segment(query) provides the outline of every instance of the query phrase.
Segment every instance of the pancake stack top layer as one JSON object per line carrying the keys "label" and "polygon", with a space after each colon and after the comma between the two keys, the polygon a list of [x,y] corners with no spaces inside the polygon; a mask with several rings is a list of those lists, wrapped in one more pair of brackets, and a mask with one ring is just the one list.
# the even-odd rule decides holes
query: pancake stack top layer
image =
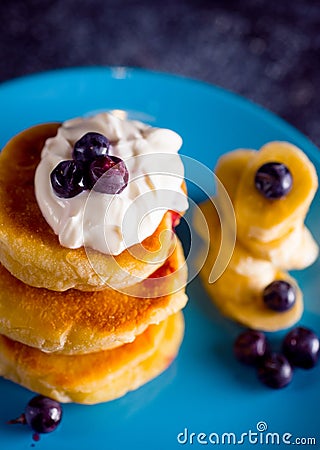
{"label": "pancake stack top layer", "polygon": [[[72,288],[89,291],[103,289],[107,285],[116,289],[138,283],[160,267],[172,251],[176,238],[172,232],[172,213],[168,208],[168,202],[163,205],[161,194],[166,196],[169,190],[155,189],[154,178],[149,177],[147,171],[151,156],[158,164],[150,148],[145,149],[142,143],[146,140],[141,136],[134,141],[150,153],[128,156],[130,166],[135,164],[142,170],[133,172],[133,178],[144,179],[143,186],[135,186],[129,191],[125,188],[118,197],[87,191],[70,199],[60,198],[54,194],[50,184],[50,169],[66,158],[72,158],[72,145],[66,140],[63,145],[63,155],[55,155],[52,161],[45,165],[46,173],[46,182],[38,183],[38,197],[44,196],[42,208],[55,226],[57,232],[63,235],[68,227],[71,241],[74,245],[73,235],[81,236],[78,241],[85,241],[86,236],[98,234],[100,239],[108,236],[102,227],[105,222],[112,220],[113,236],[120,235],[125,243],[128,231],[123,239],[121,225],[117,221],[118,217],[109,214],[109,206],[115,203],[127,205],[129,210],[137,213],[131,221],[131,215],[123,217],[123,222],[130,218],[130,230],[138,242],[117,254],[108,254],[85,244],[75,248],[60,244],[59,239],[42,214],[35,196],[35,173],[41,159],[41,153],[47,138],[56,134],[60,124],[48,124],[32,128],[16,136],[6,145],[1,154],[0,179],[0,196],[1,202],[0,221],[3,225],[0,232],[1,261],[10,272],[25,283],[34,286],[60,291]],[[170,179],[174,178],[178,184],[170,192],[176,195],[179,201],[175,206],[187,206],[182,190],[183,184],[183,170],[180,174],[170,173]],[[158,222],[153,221],[150,233],[141,243],[137,230],[141,229],[140,222],[148,224],[149,210],[157,215]],[[172,164],[172,155],[161,152],[160,162],[166,157]],[[163,179],[161,171],[167,171],[166,167],[160,169],[158,178],[166,184],[168,176]],[[51,154],[50,140],[43,154]],[[93,124],[95,130],[100,131],[99,124]],[[184,209],[173,208],[182,214]],[[152,151],[159,151],[156,146],[152,146]],[[85,132],[81,126],[78,133]],[[119,143],[119,152],[124,147]],[[137,214],[142,212],[146,214],[141,217]],[[143,209],[134,207],[142,204]],[[174,161],[179,158],[175,152]],[[95,223],[99,218],[99,228]],[[100,201],[96,207],[97,196]],[[97,220],[91,219],[97,216]]]}
{"label": "pancake stack top layer", "polygon": [[[78,119],[61,125],[52,123],[33,127],[14,137],[3,150],[0,156],[0,262],[0,374],[31,389],[62,401],[74,401],[82,403],[94,403],[116,398],[148,381],[165,369],[177,354],[183,335],[183,319],[180,311],[186,304],[185,286],[187,279],[187,269],[181,245],[174,232],[173,225],[177,224],[177,212],[182,215],[187,204],[183,177],[171,190],[177,194],[176,208],[163,208],[142,226],[143,241],[134,242],[135,236],[129,236],[130,246],[112,255],[86,244],[88,229],[95,233],[95,220],[104,212],[97,208],[96,212],[89,208],[91,219],[83,225],[84,242],[78,248],[69,248],[59,242],[67,226],[72,227],[73,218],[92,194],[99,199],[106,194],[88,189],[71,199],[54,198],[62,215],[52,219],[65,224],[58,237],[48,222],[44,208],[55,209],[50,202],[55,194],[50,183],[50,168],[46,186],[35,183],[35,173],[49,154],[49,159],[54,166],[60,163],[81,136],[77,131],[78,123],[83,132],[83,121]],[[113,153],[122,150],[129,169],[143,172],[145,179],[137,192],[132,189],[118,198],[119,210],[140,196],[149,195],[159,199],[158,181],[147,174],[148,164],[142,159],[135,162],[128,150],[140,146],[144,153],[167,152],[167,159],[180,158],[176,155],[181,140],[170,131],[165,129],[162,135],[158,130],[129,120],[125,135],[121,137],[122,121],[109,114],[103,114],[89,120],[89,132],[100,133],[108,127]],[[64,127],[68,137],[62,146],[61,154],[52,156],[50,149],[56,142],[64,133]],[[45,199],[40,208],[35,193],[35,188],[38,198],[42,191]],[[148,224],[153,226],[151,234],[145,233]],[[70,235],[74,237],[78,230],[77,225]],[[119,230],[119,224],[115,223],[112,230]],[[131,219],[131,225],[134,229],[138,225]]]}

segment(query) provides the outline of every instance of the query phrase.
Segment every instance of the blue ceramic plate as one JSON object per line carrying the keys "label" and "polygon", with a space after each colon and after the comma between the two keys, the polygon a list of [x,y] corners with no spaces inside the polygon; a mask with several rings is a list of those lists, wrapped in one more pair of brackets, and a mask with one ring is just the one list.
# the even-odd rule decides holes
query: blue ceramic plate
{"label": "blue ceramic plate", "polygon": [[[34,447],[46,449],[113,449],[177,449],[183,447],[201,447],[205,445],[220,448],[235,446],[242,448],[265,448],[273,442],[276,447],[287,448],[289,443],[305,443],[310,438],[316,439],[317,445],[309,446],[317,449],[320,445],[319,422],[320,388],[320,367],[307,371],[297,370],[292,384],[283,390],[275,391],[262,386],[257,380],[254,371],[239,364],[232,355],[232,342],[242,328],[223,318],[214,310],[199,281],[195,278],[188,287],[189,303],[185,310],[186,334],[179,356],[172,366],[161,376],[140,389],[112,402],[95,406],[65,405],[63,423],[53,434],[41,436],[40,442],[35,443],[27,426],[7,425],[6,421],[19,415],[32,393],[8,381],[0,379],[0,448],[18,450]],[[23,129],[40,122],[57,121],[102,110],[115,109],[127,110],[134,116],[155,125],[172,128],[183,136],[184,142],[182,153],[198,160],[211,169],[221,154],[238,147],[258,148],[269,140],[288,140],[302,148],[311,157],[320,175],[320,154],[310,141],[293,128],[278,118],[244,99],[209,85],[177,77],[137,70],[118,68],[82,68],[47,73],[11,81],[0,86],[0,148],[13,135]],[[320,333],[319,261],[310,268],[295,274],[305,294],[305,314],[300,322]],[[314,201],[307,222],[320,243],[320,204],[318,195]],[[278,345],[283,332],[271,336],[274,347]],[[197,202],[202,197],[190,186],[191,194]]]}

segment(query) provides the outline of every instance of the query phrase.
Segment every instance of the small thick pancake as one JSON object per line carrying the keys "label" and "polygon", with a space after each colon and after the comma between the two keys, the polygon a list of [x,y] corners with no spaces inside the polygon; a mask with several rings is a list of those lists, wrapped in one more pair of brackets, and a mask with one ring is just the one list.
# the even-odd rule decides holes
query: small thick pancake
{"label": "small thick pancake", "polygon": [[[58,239],[43,217],[36,201],[34,191],[34,173],[39,162],[42,148],[46,139],[55,135],[60,123],[49,123],[30,128],[17,135],[5,146],[0,155],[0,261],[15,277],[32,286],[62,291],[72,288],[91,291],[111,286],[115,288],[131,285],[143,280],[161,266],[171,252],[174,239],[172,231],[172,213],[168,211],[154,234],[143,241],[136,250],[134,245],[117,256],[107,255],[91,250],[89,256],[84,248],[70,249],[61,246]],[[142,259],[135,257],[143,247],[144,251]]]}
{"label": "small thick pancake", "polygon": [[133,342],[111,350],[83,355],[72,356],[47,354],[35,349],[9,339],[0,334],[0,375],[34,391],[50,397],[62,402],[73,402],[91,404],[108,401],[122,396],[131,390],[136,389],[157,376],[168,367],[177,354],[183,337],[184,329],[184,321],[181,311],[157,325],[151,325]]}
{"label": "small thick pancake", "polygon": [[[82,292],[74,289],[63,292],[50,291],[43,288],[35,288],[24,284],[9,273],[4,267],[0,265],[0,333],[12,339],[47,352],[57,352],[67,354],[88,353],[112,348],[128,342],[132,342],[137,335],[142,333],[149,325],[158,323],[168,316],[177,312],[185,306],[187,299],[184,289],[187,279],[187,269],[181,244],[177,241],[176,249],[163,266],[152,275],[159,297],[144,298],[131,296],[109,289],[93,292]],[[148,285],[151,280],[146,278],[140,285],[140,291],[144,293],[144,284]],[[167,289],[167,294],[163,295],[163,289]]]}

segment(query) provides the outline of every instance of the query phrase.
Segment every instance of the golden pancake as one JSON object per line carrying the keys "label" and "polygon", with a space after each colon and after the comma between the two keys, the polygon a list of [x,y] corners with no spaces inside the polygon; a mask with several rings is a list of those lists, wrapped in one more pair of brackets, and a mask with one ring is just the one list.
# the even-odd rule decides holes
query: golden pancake
{"label": "golden pancake", "polygon": [[163,264],[171,252],[175,241],[172,231],[173,216],[170,211],[165,213],[162,221],[154,234],[143,241],[142,245],[145,250],[142,258],[135,257],[141,247],[127,249],[117,256],[103,254],[97,251],[90,250],[90,259],[83,247],[76,249],[70,249],[61,246],[58,239],[43,217],[36,201],[34,191],[34,173],[39,162],[42,148],[46,139],[55,135],[60,123],[49,123],[30,128],[17,135],[5,146],[0,155],[0,261],[13,275],[25,283],[37,287],[43,287],[53,290],[62,291],[72,288],[91,291],[105,288],[107,285],[117,288],[137,283],[147,277]]}
{"label": "golden pancake", "polygon": [[184,327],[183,316],[181,312],[156,325],[151,325],[139,336],[132,343],[124,345],[115,349],[83,355],[70,356],[48,354],[9,339],[0,334],[0,375],[34,391],[50,397],[62,402],[73,402],[91,404],[108,401],[119,397],[131,390],[136,389],[158,375],[168,367],[177,354],[183,337]]}
{"label": "golden pancake", "polygon": [[[142,333],[149,325],[158,323],[184,307],[187,301],[187,297],[184,291],[184,287],[187,281],[187,269],[181,244],[177,241],[176,249],[163,266],[152,275],[152,279],[146,279],[139,285],[139,290],[145,294],[144,290],[150,291],[150,295],[145,298],[131,296],[109,289],[92,292],[83,292],[74,289],[63,292],[50,291],[43,288],[35,288],[24,284],[9,273],[4,267],[0,265],[0,333],[12,339],[47,352],[57,352],[68,354],[88,353],[113,348],[127,342],[132,342],[137,335]],[[153,293],[161,296],[153,297],[149,285],[152,280],[156,281],[155,288],[151,286]],[[163,296],[164,288],[168,294]]]}

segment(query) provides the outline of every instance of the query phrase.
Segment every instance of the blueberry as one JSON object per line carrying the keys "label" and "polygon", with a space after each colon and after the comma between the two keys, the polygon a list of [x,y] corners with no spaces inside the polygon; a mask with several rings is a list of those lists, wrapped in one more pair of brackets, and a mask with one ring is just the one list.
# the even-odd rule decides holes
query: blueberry
{"label": "blueberry", "polygon": [[128,185],[128,170],[123,160],[114,156],[104,156],[98,158],[91,163],[89,171],[89,175],[92,187],[95,191],[108,194],[118,194]]}
{"label": "blueberry", "polygon": [[83,163],[90,163],[98,157],[107,155],[109,150],[110,144],[109,140],[103,134],[93,132],[89,132],[83,136],[75,143],[72,156],[74,160]]}
{"label": "blueberry", "polygon": [[53,170],[50,175],[51,183],[53,189],[55,193],[58,197],[65,198],[70,198],[75,196],[82,192],[85,188],[84,181],[84,174],[82,166],[75,161],[71,160],[66,160],[59,163]]}
{"label": "blueberry", "polygon": [[282,388],[286,386],[291,382],[293,375],[293,371],[291,366],[287,358],[283,355],[279,353],[269,353],[262,359],[260,364],[258,367],[258,377],[262,383],[272,388],[277,389]]}
{"label": "blueberry", "polygon": [[293,307],[296,300],[296,290],[291,284],[286,281],[282,280],[275,280],[266,287],[263,292],[263,300],[266,306],[270,309],[280,312],[286,311]]}
{"label": "blueberry", "polygon": [[25,418],[27,423],[32,429],[38,433],[48,433],[54,431],[57,427],[61,421],[62,417],[62,409],[60,404],[56,401],[41,395],[39,395],[32,398],[27,405],[25,411]]}
{"label": "blueberry", "polygon": [[285,196],[290,192],[293,183],[292,176],[288,168],[284,164],[276,162],[271,162],[263,165],[257,170],[255,177],[255,185],[259,192],[265,197],[269,199],[278,199]]}
{"label": "blueberry", "polygon": [[307,328],[303,327],[296,327],[289,332],[285,337],[283,343],[283,351],[286,356],[292,365],[302,368],[309,369],[315,366],[318,360],[319,354],[319,339],[315,333],[311,330]]}
{"label": "blueberry", "polygon": [[237,359],[246,364],[251,365],[257,365],[258,363],[265,354],[268,346],[267,341],[265,334],[259,331],[253,330],[246,330],[240,334],[237,338],[234,343],[234,353]]}

